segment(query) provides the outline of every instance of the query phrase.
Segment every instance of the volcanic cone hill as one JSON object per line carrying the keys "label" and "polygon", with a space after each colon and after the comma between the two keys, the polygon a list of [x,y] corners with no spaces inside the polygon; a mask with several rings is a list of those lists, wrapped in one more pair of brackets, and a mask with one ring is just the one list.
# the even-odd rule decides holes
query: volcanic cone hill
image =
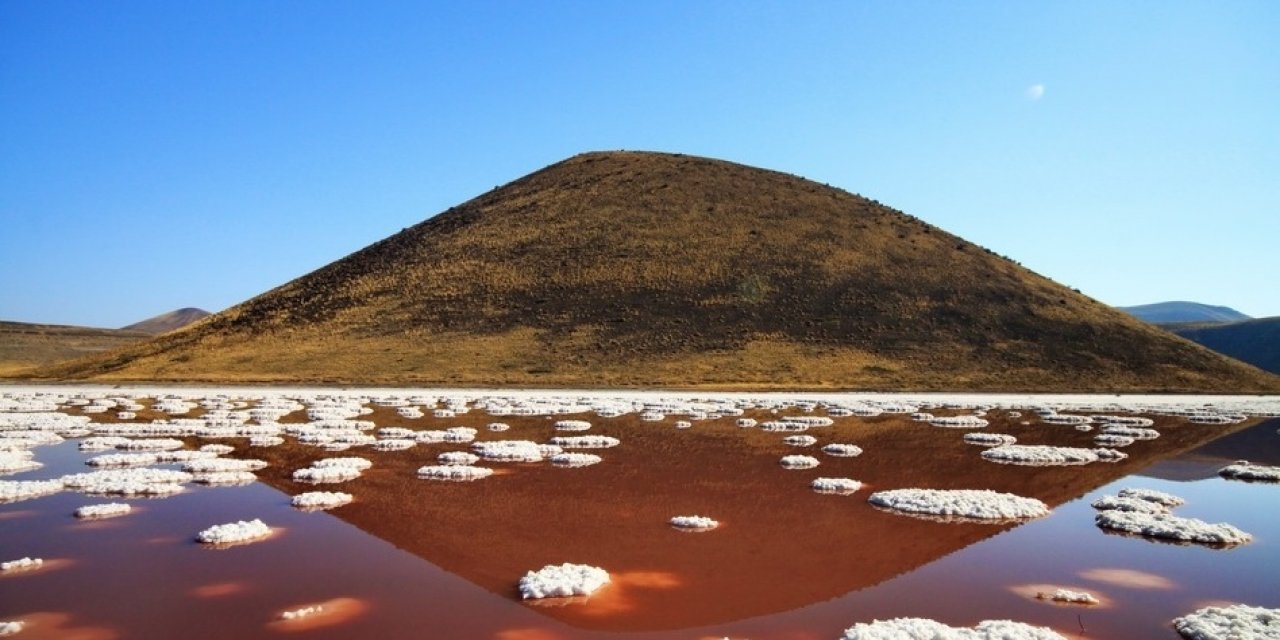
{"label": "volcanic cone hill", "polygon": [[247,302],[143,344],[47,370],[50,377],[122,380],[484,385],[1025,390],[1280,390],[1280,379],[1202,348],[1045,279],[1004,258],[872,200],[789,175],[711,159],[660,153],[610,152],[577,155],[482,195]]}

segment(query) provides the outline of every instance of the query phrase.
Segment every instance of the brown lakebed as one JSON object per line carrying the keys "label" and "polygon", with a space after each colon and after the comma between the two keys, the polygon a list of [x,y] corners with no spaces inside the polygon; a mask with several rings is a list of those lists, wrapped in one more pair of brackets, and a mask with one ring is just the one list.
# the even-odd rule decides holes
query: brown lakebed
{"label": "brown lakebed", "polygon": [[[288,494],[319,490],[348,491],[356,501],[323,514],[299,514],[285,523],[247,502],[236,517],[262,517],[284,533],[264,543],[218,552],[229,566],[244,567],[244,552],[273,572],[290,570],[289,560],[267,560],[270,548],[286,558],[312,522],[340,519],[488,592],[491,598],[568,626],[543,628],[523,618],[502,634],[461,629],[443,637],[577,637],[570,633],[676,632],[676,637],[719,634],[721,625],[763,628],[813,607],[909,575],[952,554],[1020,527],[1016,524],[936,523],[880,511],[865,502],[871,491],[895,488],[992,489],[1040,499],[1055,507],[1247,425],[1214,426],[1187,424],[1182,418],[1154,416],[1161,438],[1127,446],[1128,460],[1066,467],[1030,467],[995,464],[979,457],[983,448],[963,442],[964,429],[937,428],[902,415],[835,418],[834,425],[807,430],[819,443],[808,448],[783,445],[783,433],[736,427],[734,417],[695,421],[691,429],[675,429],[674,418],[652,423],[631,414],[609,419],[590,414],[546,416],[490,416],[478,411],[447,418],[406,419],[387,407],[362,418],[380,426],[419,430],[463,426],[477,429],[477,440],[549,440],[556,420],[581,419],[594,424],[587,434],[618,437],[620,446],[586,451],[603,456],[603,463],[581,468],[558,468],[546,463],[479,463],[501,472],[473,483],[418,480],[417,467],[435,464],[439,452],[468,450],[469,444],[421,444],[401,452],[378,452],[359,447],[331,453],[287,439],[280,447],[248,447],[244,439],[223,440],[237,447],[231,457],[266,459],[271,465],[257,473],[261,481]],[[527,570],[564,562],[592,564],[610,571],[612,583],[590,597],[521,603],[514,584]],[[992,423],[981,432],[1013,434],[1022,443],[1093,448],[1094,434],[997,410],[985,416]],[[349,482],[317,485],[292,482],[291,473],[319,458],[360,456],[374,463],[362,476]],[[361,600],[350,620],[317,627],[315,633],[376,629],[381,604]],[[851,496],[819,495],[808,486],[817,477],[850,477],[865,484]],[[691,534],[672,529],[667,521],[675,515],[708,515],[721,523],[714,531]],[[244,580],[207,581],[206,594],[232,583],[246,594],[260,594],[270,580],[252,574]],[[788,454],[812,455],[822,462],[815,470],[787,470],[777,460]],[[450,609],[453,616],[483,615],[494,606],[472,597]],[[827,443],[855,443],[866,453],[843,459],[819,451]],[[340,587],[334,592],[294,598],[276,609],[348,596]],[[199,489],[155,505],[220,493],[250,489]],[[761,422],[785,415],[812,415],[795,410],[747,412]],[[511,428],[491,433],[485,425],[500,421]],[[229,514],[237,511],[230,496],[219,503]],[[941,619],[954,607],[933,601]],[[281,418],[282,423],[306,421],[300,412]],[[230,590],[208,601],[228,600],[242,592]],[[224,521],[210,515],[196,520],[204,526]],[[1104,567],[1080,557],[1080,570]],[[801,637],[756,631],[754,637]],[[960,587],[967,579],[956,574],[950,581]],[[845,616],[843,626],[864,619]],[[1004,616],[1017,618],[1018,604]],[[972,413],[935,410],[939,415]]]}

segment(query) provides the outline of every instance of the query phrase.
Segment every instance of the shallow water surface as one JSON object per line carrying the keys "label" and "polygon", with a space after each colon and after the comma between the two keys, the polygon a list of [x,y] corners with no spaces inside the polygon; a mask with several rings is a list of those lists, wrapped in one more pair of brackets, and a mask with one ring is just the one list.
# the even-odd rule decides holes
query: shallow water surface
{"label": "shallow water surface", "polygon": [[[189,487],[176,497],[131,500],[131,515],[83,522],[71,516],[78,506],[119,501],[71,492],[0,506],[0,560],[41,556],[48,565],[36,571],[0,576],[0,619],[32,620],[19,638],[276,638],[494,638],[514,640],[597,638],[835,638],[855,622],[904,616],[928,617],[959,626],[998,617],[1049,626],[1072,638],[1177,638],[1168,621],[1214,601],[1280,607],[1280,485],[1226,481],[1209,472],[1234,459],[1233,438],[1259,460],[1280,450],[1279,420],[1264,422],[1211,444],[1196,440],[1194,426],[1162,428],[1162,439],[1129,447],[1133,461],[1041,469],[983,462],[957,431],[884,420],[842,419],[821,433],[824,442],[856,442],[869,452],[857,458],[837,459],[779,444],[783,435],[700,423],[691,430],[592,417],[593,433],[620,435],[624,445],[601,452],[607,462],[580,470],[495,463],[509,472],[470,484],[437,483],[413,479],[411,469],[451,446],[400,454],[361,452],[316,455],[289,448],[239,450],[236,455],[271,460],[259,483],[237,487]],[[1175,514],[1235,525],[1254,535],[1252,543],[1229,549],[1168,544],[1105,533],[1094,525],[1090,501],[1125,487],[1155,488],[1187,499]],[[914,486],[995,488],[1043,498],[1054,513],[1022,524],[944,524],[880,512],[865,503],[870,490]],[[565,561],[598,564],[611,571],[615,582],[587,600],[521,603],[513,588],[522,571]],[[286,478],[302,456],[360,455],[376,462],[366,477],[349,484],[299,487]],[[211,525],[259,517],[278,531],[265,541],[216,551],[193,542],[197,532]],[[52,478],[88,470],[74,440],[33,450],[45,467],[4,480]],[[358,501],[333,512],[304,513],[289,506],[289,493],[313,489],[351,491]],[[821,476],[848,476],[873,483],[852,496],[819,496],[808,490],[808,481]],[[998,432],[1017,433],[1023,442],[1087,439],[1067,427],[1022,427],[1010,420]],[[1066,606],[1036,600],[1035,591],[1061,587],[1091,592],[1104,602],[1095,606]],[[698,513],[718,518],[724,525],[708,533],[681,533],[665,525],[666,517]],[[813,471],[784,471],[775,462],[784,453],[819,455],[824,465]],[[293,623],[280,621],[280,613],[323,602],[325,613]],[[521,429],[550,429],[541,417],[510,421],[514,431],[481,438],[519,438]],[[450,425],[493,419],[474,416],[445,421]]]}

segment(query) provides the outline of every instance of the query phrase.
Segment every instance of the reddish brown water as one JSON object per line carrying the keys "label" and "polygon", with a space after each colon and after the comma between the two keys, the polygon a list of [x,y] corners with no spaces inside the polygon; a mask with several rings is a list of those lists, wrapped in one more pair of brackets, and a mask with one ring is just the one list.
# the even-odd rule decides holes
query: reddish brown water
{"label": "reddish brown water", "polygon": [[[23,638],[357,638],[491,638],[535,640],[586,638],[834,638],[855,622],[903,616],[931,617],[954,625],[1001,617],[1051,626],[1072,638],[1169,638],[1169,620],[1214,600],[1280,607],[1280,588],[1273,568],[1280,565],[1280,486],[1225,481],[1210,475],[1223,461],[1203,453],[1185,453],[1147,470],[1155,475],[1197,464],[1211,472],[1206,479],[1184,482],[1129,476],[1145,464],[1036,469],[982,463],[975,447],[946,444],[924,450],[925,442],[958,440],[961,434],[853,420],[826,441],[855,442],[870,451],[894,450],[899,464],[876,466],[889,455],[825,461],[815,471],[793,472],[776,468],[778,454],[799,452],[772,442],[782,436],[726,429],[693,437],[663,427],[649,443],[634,424],[617,422],[624,446],[602,452],[607,463],[579,470],[516,465],[512,473],[470,484],[403,482],[403,471],[434,457],[435,448],[402,455],[369,453],[377,472],[337,489],[357,494],[357,502],[334,513],[302,513],[288,506],[288,496],[262,483],[234,488],[193,487],[170,499],[132,501],[134,514],[102,521],[76,521],[75,507],[108,501],[70,492],[0,507],[0,560],[35,556],[57,561],[35,571],[0,577],[0,620],[26,619]],[[1051,516],[1018,526],[940,524],[880,512],[866,506],[867,488],[851,497],[817,496],[805,488],[810,478],[842,474],[887,486],[987,485],[1060,503]],[[1254,542],[1231,550],[1169,545],[1104,534],[1093,525],[1092,498],[1125,486],[1160,488],[1188,499],[1178,514],[1232,523],[1255,535]],[[616,582],[585,601],[536,606],[517,601],[513,586],[524,570],[565,561],[599,564],[612,572]],[[192,541],[196,532],[211,525],[254,517],[280,529],[269,541],[212,551]],[[35,450],[46,468],[5,479],[35,479],[82,471],[85,456],[71,442]],[[1105,600],[1104,607],[1068,607],[1033,599],[1034,585],[1083,588]],[[725,526],[712,532],[686,535],[665,526],[666,517],[697,513],[718,517]],[[323,615],[288,624],[277,621],[281,612],[324,603]],[[284,448],[276,451],[278,476],[298,466],[286,460],[303,453]],[[1249,434],[1276,434],[1276,422],[1252,428]],[[1178,429],[1169,428],[1161,446],[1175,448]],[[263,479],[296,490],[265,471]]]}

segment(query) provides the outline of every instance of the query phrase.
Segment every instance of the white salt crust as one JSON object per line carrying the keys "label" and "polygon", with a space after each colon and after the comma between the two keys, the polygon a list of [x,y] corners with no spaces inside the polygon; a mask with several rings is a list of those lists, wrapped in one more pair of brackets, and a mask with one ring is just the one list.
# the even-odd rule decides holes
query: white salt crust
{"label": "white salt crust", "polygon": [[1113,510],[1143,513],[1169,513],[1169,508],[1163,504],[1134,497],[1104,495],[1095,500],[1091,505],[1094,509],[1105,510]]}
{"label": "white salt crust", "polygon": [[784,468],[791,469],[808,469],[816,467],[820,464],[818,459],[810,456],[798,455],[787,455],[780,458],[780,463]]}
{"label": "white salt crust", "polygon": [[1097,527],[1149,537],[1178,541],[1214,545],[1223,545],[1232,546],[1247,543],[1253,539],[1251,535],[1229,524],[1223,523],[1211,524],[1198,519],[1181,517],[1167,513],[1146,513],[1106,510],[1096,515],[1095,520]]}
{"label": "white salt crust", "polygon": [[22,631],[25,625],[24,621],[0,621],[0,637],[14,635]]}
{"label": "white salt crust", "polygon": [[861,488],[862,482],[847,478],[816,478],[811,483],[811,488],[818,493],[840,495],[849,495],[855,492]]}
{"label": "white salt crust", "polygon": [[593,465],[602,462],[601,456],[593,454],[570,452],[553,454],[549,459],[552,464],[559,467],[573,468]]}
{"label": "white salt crust", "polygon": [[1190,614],[1178,618],[1172,621],[1174,629],[1186,640],[1275,640],[1280,637],[1280,609],[1272,609],[1235,604],[1227,607],[1212,606],[1200,609]]}
{"label": "white salt crust", "polygon": [[550,444],[565,448],[609,448],[614,447],[620,444],[620,440],[609,436],[590,435],[586,436],[560,436],[551,438]]}
{"label": "white salt crust", "polygon": [[855,457],[860,455],[864,452],[861,447],[852,444],[832,443],[822,447],[822,452],[833,457]]}
{"label": "white salt crust", "polygon": [[556,597],[588,596],[610,581],[609,574],[603,569],[587,565],[566,563],[561,565],[548,565],[536,571],[531,571],[519,580],[518,587],[523,599],[536,599]]}
{"label": "white salt crust", "polygon": [[817,438],[806,435],[794,435],[782,438],[784,443],[791,446],[804,447],[811,446],[817,442]]}
{"label": "white salt crust", "polygon": [[152,453],[119,453],[117,454],[106,454],[95,456],[86,460],[86,464],[98,468],[116,468],[141,467],[158,464],[158,457]]}
{"label": "white salt crust", "polygon": [[182,465],[182,470],[195,474],[205,474],[244,471],[256,471],[267,467],[268,465],[265,461],[253,459],[244,459],[213,458],[190,460]]}
{"label": "white salt crust", "polygon": [[42,566],[44,561],[40,558],[23,557],[17,560],[0,562],[0,572],[14,572],[32,570],[36,569]]}
{"label": "white salt crust", "polygon": [[105,503],[107,504],[88,505],[78,508],[74,513],[75,517],[85,519],[98,519],[122,516],[130,513],[132,507],[128,504],[122,503]]}
{"label": "white salt crust", "polygon": [[558,431],[577,432],[588,431],[592,426],[591,422],[580,420],[561,420],[554,423],[554,429]]}
{"label": "white salt crust", "polygon": [[542,460],[544,453],[538,444],[530,441],[516,440],[500,440],[498,441],[476,442],[471,445],[471,450],[485,460],[490,461],[519,462],[537,462]]}
{"label": "white salt crust", "polygon": [[1057,589],[1052,592],[1043,592],[1037,593],[1036,599],[1049,600],[1071,604],[1077,604],[1092,605],[1099,604],[1099,600],[1091,594],[1086,592],[1081,592],[1064,589]]}
{"label": "white salt crust", "polygon": [[336,466],[324,467],[317,467],[313,466],[294,471],[292,477],[293,481],[317,484],[345,482],[357,478],[361,475],[361,471],[353,467]]}
{"label": "white salt crust", "polygon": [[936,516],[956,516],[965,518],[1002,520],[1040,517],[1049,514],[1049,508],[1041,500],[987,490],[898,489],[873,493],[868,499],[872,504],[898,511]]}
{"label": "white salt crust", "polygon": [[1094,443],[1099,446],[1110,447],[1126,447],[1133,444],[1136,440],[1132,438],[1124,436],[1109,434],[1101,434],[1094,437]]}
{"label": "white salt crust", "polygon": [[1015,444],[1018,440],[1013,436],[1004,434],[984,433],[966,433],[963,437],[964,442],[971,444],[982,446],[993,447],[1006,446]]}
{"label": "white salt crust", "polygon": [[33,459],[34,455],[30,451],[0,451],[0,475],[16,473],[37,469],[43,466],[43,464]]}
{"label": "white salt crust", "polygon": [[32,499],[54,494],[63,490],[64,486],[60,480],[49,480],[47,481],[0,481],[0,503],[8,503]]}
{"label": "white salt crust", "polygon": [[467,466],[472,465],[480,460],[480,456],[471,453],[460,451],[441,452],[437,457],[437,462],[441,465],[456,465]]}
{"label": "white salt crust", "polygon": [[252,472],[244,471],[225,471],[203,474],[196,474],[193,480],[195,483],[213,486],[229,486],[250,484],[256,482],[257,478]]}
{"label": "white salt crust", "polygon": [[952,627],[933,620],[914,618],[898,618],[892,620],[861,623],[845,630],[842,640],[1066,640],[1066,638],[1050,629],[1007,620],[985,620],[970,628]]}
{"label": "white salt crust", "polygon": [[983,428],[988,426],[989,422],[982,418],[971,415],[965,415],[963,416],[941,417],[934,417],[928,420],[929,424],[936,427],[949,428],[970,429]]}
{"label": "white salt crust", "polygon": [[330,509],[350,503],[353,499],[352,494],[340,492],[328,492],[318,491],[298,494],[291,498],[291,505],[298,508],[312,510]]}
{"label": "white salt crust", "polygon": [[280,619],[285,620],[295,620],[303,618],[323,612],[324,609],[322,605],[317,605],[313,606],[305,607],[295,610],[287,611],[280,613]]}
{"label": "white salt crust", "polygon": [[467,465],[430,465],[421,467],[417,471],[418,477],[422,479],[454,481],[469,481],[482,479],[494,474],[494,469]]}
{"label": "white salt crust", "polygon": [[1129,426],[1121,424],[1107,424],[1102,427],[1102,433],[1108,435],[1115,435],[1127,437],[1137,440],[1152,440],[1160,437],[1160,432],[1152,429]]}
{"label": "white salt crust", "polygon": [[1126,498],[1133,498],[1155,503],[1168,507],[1175,507],[1186,503],[1182,498],[1168,493],[1150,489],[1136,488],[1125,488],[1118,492],[1119,497]]}
{"label": "white salt crust", "polygon": [[1096,450],[1070,447],[1059,447],[1043,445],[1021,445],[1013,444],[995,447],[982,451],[981,455],[984,459],[1000,463],[1030,466],[1057,466],[1086,464],[1097,461],[1101,458]]}
{"label": "white salt crust", "polygon": [[695,530],[708,530],[713,529],[719,526],[719,522],[709,517],[695,515],[691,516],[677,516],[670,519],[669,523],[674,527],[682,529]]}
{"label": "white salt crust", "polygon": [[255,519],[251,521],[242,521],[212,526],[198,533],[197,540],[202,543],[219,545],[224,544],[236,544],[249,542],[262,539],[270,535],[271,528],[259,519]]}
{"label": "white salt crust", "polygon": [[1280,482],[1280,466],[1270,466],[1251,464],[1247,461],[1238,461],[1219,470],[1219,474],[1225,478],[1240,480],[1271,482]]}

